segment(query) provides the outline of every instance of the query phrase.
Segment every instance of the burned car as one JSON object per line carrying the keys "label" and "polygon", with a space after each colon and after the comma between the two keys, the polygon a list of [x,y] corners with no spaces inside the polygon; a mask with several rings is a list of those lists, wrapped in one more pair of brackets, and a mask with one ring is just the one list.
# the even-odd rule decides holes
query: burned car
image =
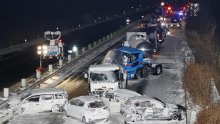
{"label": "burned car", "polygon": [[110,91],[106,93],[105,97],[102,97],[103,100],[110,110],[110,112],[120,112],[120,105],[131,97],[137,96],[141,96],[141,95],[134,91],[126,89],[119,89],[111,91]]}
{"label": "burned car", "polygon": [[124,117],[126,123],[129,122],[134,122],[150,120],[179,120],[183,119],[184,112],[176,105],[172,104],[167,104],[157,98],[148,96],[138,96],[130,98],[122,104],[121,103],[120,111]]}

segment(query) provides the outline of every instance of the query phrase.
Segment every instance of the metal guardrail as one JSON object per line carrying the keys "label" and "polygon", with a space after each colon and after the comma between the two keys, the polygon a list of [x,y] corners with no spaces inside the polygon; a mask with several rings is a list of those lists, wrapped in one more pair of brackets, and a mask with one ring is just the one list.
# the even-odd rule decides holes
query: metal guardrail
{"label": "metal guardrail", "polygon": [[[1,49],[0,50],[0,55],[6,54],[12,52],[22,50],[24,48],[40,44],[41,43],[44,41],[46,41],[44,37],[40,37],[42,38],[39,38],[23,43],[15,45],[12,46],[7,48]],[[110,18],[106,20],[101,21],[94,23],[81,26],[74,28],[68,29],[64,31],[61,32],[63,33],[61,34],[66,35],[70,33],[75,31],[84,29],[95,25],[111,21],[115,19],[120,18],[126,15],[119,15],[120,16],[115,16],[117,17]],[[132,12],[132,13],[125,14],[128,15],[130,15],[135,13],[136,12]]]}
{"label": "metal guardrail", "polygon": [[[31,77],[27,79],[27,84],[30,84],[24,89],[19,89],[20,85],[19,81],[13,88],[12,92],[14,92],[14,91],[18,94],[19,94],[27,90],[28,89],[32,89],[38,86],[42,83],[56,75],[61,72],[62,74],[62,71],[69,71],[67,76],[64,78],[67,78],[72,75],[74,71],[72,70],[68,70],[69,67],[76,65],[76,62],[79,62],[79,60],[81,65],[84,58],[84,66],[86,62],[87,64],[88,62],[88,60],[92,60],[93,59],[118,42],[119,42],[125,37],[123,33],[127,30],[128,30],[138,23],[140,20],[138,21],[126,26],[126,27],[117,31],[117,33],[112,33],[116,35],[110,35],[107,37],[106,37],[107,39],[103,38],[105,39],[94,47],[95,48],[89,49],[83,53],[80,50],[81,55],[77,58],[76,58],[70,62],[69,63],[65,63],[63,67],[56,70],[51,74],[45,75],[44,74],[43,79],[37,80],[36,80],[35,76],[31,76]],[[7,100],[0,104],[0,108],[1,108],[7,105]],[[98,52],[95,52],[99,49],[103,49]],[[53,85],[49,87],[53,87],[56,85]],[[78,69],[80,68],[75,68]],[[55,65],[57,65],[56,63]]]}

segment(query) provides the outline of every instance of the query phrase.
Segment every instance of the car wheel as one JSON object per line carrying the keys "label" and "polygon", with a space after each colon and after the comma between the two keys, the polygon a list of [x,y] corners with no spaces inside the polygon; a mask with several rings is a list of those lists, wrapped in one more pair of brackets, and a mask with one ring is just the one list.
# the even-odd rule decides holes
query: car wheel
{"label": "car wheel", "polygon": [[179,119],[179,115],[175,113],[175,115],[174,113],[171,117],[172,120],[176,120]]}
{"label": "car wheel", "polygon": [[141,69],[138,69],[135,75],[136,80],[137,79],[140,79],[141,77],[141,73],[142,73]]}
{"label": "car wheel", "polygon": [[155,68],[154,73],[154,75],[160,75],[162,72],[162,66],[157,65]]}
{"label": "car wheel", "polygon": [[84,115],[82,118],[82,123],[84,124],[88,124],[88,121],[87,123],[86,119]]}
{"label": "car wheel", "polygon": [[60,106],[59,105],[56,105],[52,106],[52,107],[51,111],[54,112],[59,112],[60,110]]}

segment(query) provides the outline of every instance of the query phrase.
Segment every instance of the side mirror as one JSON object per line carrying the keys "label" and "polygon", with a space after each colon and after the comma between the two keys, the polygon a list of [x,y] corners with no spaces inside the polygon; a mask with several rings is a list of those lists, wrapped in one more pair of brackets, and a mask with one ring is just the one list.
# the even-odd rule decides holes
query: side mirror
{"label": "side mirror", "polygon": [[86,73],[84,74],[84,78],[88,79],[86,78],[88,78],[88,74]]}

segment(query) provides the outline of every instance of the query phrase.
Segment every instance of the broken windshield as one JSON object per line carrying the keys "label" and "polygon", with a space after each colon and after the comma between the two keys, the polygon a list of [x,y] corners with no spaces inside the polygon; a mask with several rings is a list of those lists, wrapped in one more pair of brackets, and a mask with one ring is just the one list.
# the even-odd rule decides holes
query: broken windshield
{"label": "broken windshield", "polygon": [[113,71],[101,71],[91,72],[90,75],[90,79],[93,81],[111,81],[112,82],[119,81],[119,71],[117,70]]}

